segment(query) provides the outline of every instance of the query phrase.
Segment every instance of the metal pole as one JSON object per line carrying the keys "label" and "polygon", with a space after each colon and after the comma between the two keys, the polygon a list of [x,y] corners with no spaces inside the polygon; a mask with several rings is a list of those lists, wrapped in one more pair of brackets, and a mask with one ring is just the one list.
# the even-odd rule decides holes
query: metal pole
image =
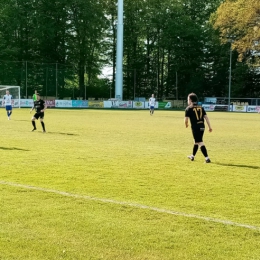
{"label": "metal pole", "polygon": [[58,74],[57,76],[58,72],[58,65],[56,62],[56,100],[58,97]]}
{"label": "metal pole", "polygon": [[116,65],[116,79],[115,98],[121,100],[123,99],[123,0],[118,0],[118,15],[117,34],[117,46]]}
{"label": "metal pole", "polygon": [[232,42],[230,42],[230,59],[229,74],[229,85],[228,100],[228,111],[230,111],[230,102],[231,90],[231,86],[232,70]]}
{"label": "metal pole", "polygon": [[84,78],[85,92],[85,101],[86,99],[86,78],[85,80],[86,74],[86,64],[84,67]]}
{"label": "metal pole", "polygon": [[176,70],[176,100],[178,100],[178,74]]}
{"label": "metal pole", "polygon": [[21,98],[20,89],[20,85],[18,88],[18,92],[19,104],[19,108],[21,108]]}
{"label": "metal pole", "polygon": [[158,60],[157,67],[157,90],[159,94],[159,62]]}
{"label": "metal pole", "polygon": [[25,65],[26,69],[25,67],[26,73],[25,83],[26,89],[26,100],[28,98],[27,93],[27,74],[28,76],[27,71],[27,61],[25,61]]}
{"label": "metal pole", "polygon": [[134,99],[135,101],[135,97],[136,85],[136,69],[134,69]]}
{"label": "metal pole", "polygon": [[46,98],[45,98],[47,101],[47,92],[48,78],[48,66],[46,69],[46,87],[45,94]]}

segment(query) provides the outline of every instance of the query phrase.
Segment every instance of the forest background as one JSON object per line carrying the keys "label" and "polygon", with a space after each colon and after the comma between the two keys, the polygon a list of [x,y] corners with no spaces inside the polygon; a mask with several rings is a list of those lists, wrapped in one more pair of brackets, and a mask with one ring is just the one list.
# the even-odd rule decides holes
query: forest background
{"label": "forest background", "polygon": [[[153,92],[158,99],[184,99],[190,91],[196,92],[200,97],[226,97],[228,94],[230,66],[232,71],[231,85],[231,97],[243,97],[256,98],[260,96],[259,44],[260,4],[257,0],[156,0],[124,0],[124,23],[123,94],[124,100],[140,97],[149,97]],[[102,98],[106,99],[115,97],[116,53],[117,13],[117,0],[0,0],[0,85],[21,85],[21,93],[24,98],[31,96],[36,88],[43,96],[51,96],[61,99],[67,97],[75,99]]]}

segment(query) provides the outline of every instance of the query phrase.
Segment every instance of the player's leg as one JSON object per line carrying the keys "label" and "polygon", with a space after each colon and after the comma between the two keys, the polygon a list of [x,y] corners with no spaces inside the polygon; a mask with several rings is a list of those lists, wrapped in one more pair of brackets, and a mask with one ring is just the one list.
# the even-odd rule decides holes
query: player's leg
{"label": "player's leg", "polygon": [[12,110],[12,107],[10,107],[8,113],[9,111],[9,117],[8,115],[10,121],[11,118]]}
{"label": "player's leg", "polygon": [[206,163],[210,163],[211,162],[209,156],[208,158],[208,153],[205,145],[202,141],[202,143],[200,147],[201,151],[205,158],[205,161]]}
{"label": "player's leg", "polygon": [[9,111],[10,113],[9,108],[10,110],[9,106],[6,106],[6,111],[8,119],[9,121],[10,119],[10,118]]}
{"label": "player's leg", "polygon": [[205,162],[208,163],[210,163],[211,162],[209,156],[208,158],[208,153],[205,145],[203,141],[204,130],[202,131],[201,132],[201,142],[199,142],[199,144],[201,151],[205,158]]}
{"label": "player's leg", "polygon": [[200,136],[198,131],[197,129],[193,129],[192,132],[194,140],[194,146],[193,144],[192,154],[187,157],[192,161],[194,161],[195,157],[199,147],[198,140],[200,140]]}
{"label": "player's leg", "polygon": [[35,131],[36,129],[36,124],[35,120],[37,119],[38,121],[39,115],[37,113],[32,117],[31,121],[32,121],[33,128],[32,131]]}
{"label": "player's leg", "polygon": [[41,124],[42,126],[43,132],[46,132],[45,128],[45,124],[43,120],[44,120],[44,112],[41,112],[40,119]]}
{"label": "player's leg", "polygon": [[196,154],[198,150],[198,144],[196,143],[194,143],[193,150],[191,155],[187,156],[191,161],[194,161]]}

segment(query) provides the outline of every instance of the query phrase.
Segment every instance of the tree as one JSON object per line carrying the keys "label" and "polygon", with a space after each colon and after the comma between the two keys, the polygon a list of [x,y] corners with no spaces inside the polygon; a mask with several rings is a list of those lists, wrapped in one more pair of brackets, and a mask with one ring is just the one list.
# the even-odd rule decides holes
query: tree
{"label": "tree", "polygon": [[211,22],[215,28],[220,32],[220,36],[223,42],[228,42],[232,37],[233,45],[232,43],[233,49],[237,50],[239,54],[239,60],[241,61],[245,58],[247,58],[253,53],[260,51],[259,38],[260,40],[260,30],[259,26],[260,20],[260,2],[257,0],[227,0],[221,4],[215,13],[211,16]]}
{"label": "tree", "polygon": [[259,77],[259,68],[260,46],[259,42],[260,36],[260,30],[259,26],[260,20],[260,2],[256,0],[225,0],[219,7],[216,12],[212,14],[210,22],[219,34],[219,37],[222,43],[232,47],[234,53],[238,53],[237,60],[241,63],[237,63],[232,72],[232,95],[239,97],[255,97],[260,94]]}
{"label": "tree", "polygon": [[[89,86],[95,82],[94,80],[96,76],[100,74],[101,66],[100,61],[102,45],[102,38],[107,25],[103,7],[98,1],[92,0],[71,0],[69,12],[70,30],[71,38],[69,42],[70,49],[69,50],[69,56],[71,60],[76,61],[78,69],[80,96],[84,97],[84,91],[85,85]],[[85,81],[85,73],[88,75],[86,83]]]}

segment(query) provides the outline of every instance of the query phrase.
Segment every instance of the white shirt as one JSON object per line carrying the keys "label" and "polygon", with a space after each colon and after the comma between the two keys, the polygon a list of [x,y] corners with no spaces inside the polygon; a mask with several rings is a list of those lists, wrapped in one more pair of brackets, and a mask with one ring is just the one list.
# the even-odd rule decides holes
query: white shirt
{"label": "white shirt", "polygon": [[149,105],[151,106],[155,106],[156,100],[155,102],[155,98],[151,97],[149,100]]}
{"label": "white shirt", "polygon": [[10,95],[5,94],[7,95],[4,95],[3,99],[5,102],[5,106],[9,106],[12,105],[12,95],[8,94]]}

